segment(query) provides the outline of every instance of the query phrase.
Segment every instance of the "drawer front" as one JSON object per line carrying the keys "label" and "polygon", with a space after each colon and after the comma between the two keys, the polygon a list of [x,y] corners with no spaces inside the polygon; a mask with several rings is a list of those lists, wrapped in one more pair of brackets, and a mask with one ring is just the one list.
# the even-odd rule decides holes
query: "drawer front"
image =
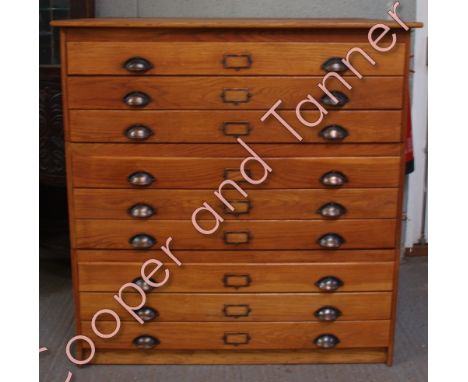
{"label": "drawer front", "polygon": [[[283,109],[292,109],[309,94],[319,100],[323,95],[322,90],[316,85],[322,81],[322,77],[155,77],[151,78],[145,77],[130,78],[120,77],[72,77],[67,77],[68,97],[68,105],[70,109],[228,109],[254,109],[267,110],[281,98]],[[349,91],[337,80],[331,81],[328,87],[330,91],[336,90],[345,94],[349,101],[341,109],[398,109],[402,108],[403,77],[365,77],[361,80],[352,77],[347,80],[352,87]],[[123,99],[135,92],[143,92],[146,96],[145,106],[129,106]]]}
{"label": "drawer front", "polygon": [[[394,261],[399,255],[395,249],[381,249],[377,250],[341,250],[337,251],[321,250],[299,250],[263,251],[235,250],[213,251],[199,250],[177,251],[177,258],[183,263],[291,263],[356,262],[383,262]],[[144,251],[138,250],[74,250],[77,262],[133,262],[138,261],[142,263],[150,259],[156,258],[163,262],[167,262],[167,257],[158,247],[153,250]]]}
{"label": "drawer front", "polygon": [[[233,143],[238,136],[247,142],[292,143],[296,139],[272,117],[263,122],[259,121],[264,112],[254,111],[120,111],[96,110],[71,110],[69,115],[70,123],[70,139],[74,142],[133,142],[138,141],[152,143]],[[342,128],[344,138],[336,141],[342,143],[389,142],[401,142],[401,111],[334,111],[328,115],[320,127],[313,129],[304,126],[297,119],[294,111],[284,111],[281,115],[304,138],[304,142],[314,142],[323,143],[335,141],[325,135],[331,126],[337,125]],[[319,113],[311,110],[303,113],[304,118],[311,121],[317,120]],[[130,133],[136,128],[145,128],[148,133],[139,139]]]}
{"label": "drawer front", "polygon": [[[91,331],[91,322],[82,322],[83,334],[90,337],[95,343],[98,349],[137,349],[133,343],[138,336],[152,336],[160,343],[153,349],[228,349],[232,350],[255,349],[320,349],[315,343],[316,338],[325,334],[331,334],[338,338],[337,348],[382,347],[388,346],[390,327],[390,321],[380,320],[378,321],[367,321],[337,322],[332,324],[316,323],[208,323],[204,322],[190,323],[149,323],[142,325],[135,323],[126,323],[115,337],[107,340],[98,337]],[[115,328],[115,322],[100,322],[98,328],[104,333],[111,333]]]}
{"label": "drawer front", "polygon": [[[227,179],[241,182],[242,188],[323,188],[327,187],[321,179],[330,172],[337,171],[343,174],[347,179],[342,187],[353,188],[399,187],[400,157],[351,157],[329,158],[262,158],[274,170],[261,185],[254,186],[244,180],[238,169],[244,158],[176,158],[127,156],[123,151],[120,156],[111,156],[95,154],[91,155],[72,155],[73,179],[74,187],[85,188],[134,188],[128,178],[137,172],[143,172],[150,175],[154,179],[145,188],[217,189],[220,183]],[[260,179],[264,174],[263,167],[256,162],[250,166],[250,176],[254,179]]]}
{"label": "drawer front", "polygon": [[74,189],[73,194],[75,217],[79,219],[138,219],[142,217],[140,212],[144,213],[150,210],[143,218],[157,220],[186,219],[206,201],[212,206],[224,212],[223,216],[226,220],[241,219],[324,219],[397,218],[397,212],[398,188],[386,188],[382,189],[326,189],[305,190],[301,189],[291,190],[252,190],[248,192],[248,197],[244,198],[239,192],[232,190],[223,191],[223,195],[234,208],[232,212],[220,201],[214,196],[212,190],[154,190],[108,189]]}
{"label": "drawer front", "polygon": [[[139,235],[151,236],[154,243],[154,249],[164,244],[167,237],[175,237],[172,247],[176,249],[311,249],[331,248],[354,249],[391,248],[395,247],[396,220],[390,219],[323,221],[290,220],[286,221],[225,221],[219,229],[211,235],[202,235],[193,227],[190,220],[133,221],[123,220],[94,220],[80,219],[75,222],[75,240],[76,248],[91,249],[132,249],[136,244],[132,243],[133,238]],[[321,241],[326,235],[332,235],[337,242],[336,246],[327,248]],[[199,221],[202,228],[208,230],[214,227],[214,220]]]}
{"label": "drawer front", "polygon": [[[181,268],[171,264],[166,265],[170,270],[170,279],[166,284],[154,292],[207,292],[241,293],[260,292],[321,292],[329,294],[318,287],[316,283],[325,277],[334,277],[340,281],[340,285],[334,293],[349,292],[392,291],[393,286],[393,278],[394,266],[393,262],[367,262],[365,263],[334,263],[254,264],[186,264]],[[131,282],[136,278],[141,276],[141,264],[138,258],[132,263],[115,263],[111,262],[93,263],[82,262],[78,264],[79,282],[80,292],[103,292],[107,291],[116,293],[123,284]]]}
{"label": "drawer front", "polygon": [[[148,294],[145,306],[151,309],[148,315],[144,316],[146,321],[164,322],[191,321],[225,321],[229,322],[246,321],[319,321],[318,316],[327,318],[334,321],[378,320],[391,319],[391,292],[385,292],[374,293],[316,294],[290,294],[286,293],[278,294],[218,294],[152,293]],[[95,313],[105,307],[114,310],[122,320],[129,321],[134,319],[115,300],[112,293],[85,293],[80,293],[81,319],[90,321]],[[138,306],[141,302],[141,297],[137,294],[129,294],[125,295],[125,301],[131,306]],[[101,320],[112,320],[111,316],[103,316]],[[323,316],[327,307],[329,315]]]}
{"label": "drawer front", "polygon": [[[68,74],[81,75],[97,75],[101,74],[112,75],[167,75],[180,74],[207,75],[211,74],[222,75],[282,75],[319,75],[327,73],[321,66],[331,58],[346,57],[347,51],[357,46],[367,52],[371,46],[367,44],[344,43],[258,42],[97,42],[67,42]],[[379,65],[371,66],[358,52],[352,56],[352,62],[363,75],[404,75],[404,65],[405,44],[397,44],[389,53],[379,53],[374,50],[368,53]],[[145,59],[137,63],[135,57]],[[349,70],[344,74],[353,74]]]}
{"label": "drawer front", "polygon": [[[68,147],[72,156],[79,156],[83,158],[97,156],[102,157],[123,157],[136,159],[143,158],[208,158],[212,160],[218,160],[222,158],[239,158],[241,162],[248,154],[247,150],[234,139],[233,144],[227,145],[223,143],[219,144],[206,143],[190,144],[181,143],[171,144],[156,144],[158,145],[135,143],[125,145],[110,143],[70,143]],[[399,156],[402,152],[402,145],[398,143],[352,144],[299,144],[295,143],[283,144],[248,144],[261,158],[314,158],[325,157],[329,158],[354,157],[392,157]]]}

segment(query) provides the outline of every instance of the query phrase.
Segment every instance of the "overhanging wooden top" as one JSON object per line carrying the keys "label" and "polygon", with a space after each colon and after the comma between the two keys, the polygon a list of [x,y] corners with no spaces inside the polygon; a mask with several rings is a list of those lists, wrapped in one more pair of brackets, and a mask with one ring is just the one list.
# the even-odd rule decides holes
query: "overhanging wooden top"
{"label": "overhanging wooden top", "polygon": [[[334,29],[338,28],[349,29],[369,29],[374,25],[380,23],[384,24],[392,28],[402,28],[399,24],[392,20],[362,19],[255,19],[203,19],[135,18],[94,18],[90,19],[79,19],[57,20],[50,22],[53,27],[78,28],[164,28],[173,29],[206,28],[216,29],[220,28],[237,29]],[[424,25],[419,22],[411,22],[402,20],[411,28],[419,28]]]}

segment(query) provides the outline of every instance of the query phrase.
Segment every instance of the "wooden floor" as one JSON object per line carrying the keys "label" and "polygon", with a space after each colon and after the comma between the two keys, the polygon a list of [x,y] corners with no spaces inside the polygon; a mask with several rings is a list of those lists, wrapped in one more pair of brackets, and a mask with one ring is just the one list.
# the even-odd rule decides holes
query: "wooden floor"
{"label": "wooden floor", "polygon": [[[400,293],[394,366],[390,367],[383,365],[296,365],[240,366],[99,366],[95,365],[81,368],[73,367],[65,356],[65,346],[69,338],[73,337],[73,308],[69,267],[63,259],[64,254],[43,254],[40,266],[40,346],[46,346],[49,350],[40,354],[40,381],[49,382],[61,382],[65,380],[69,369],[74,375],[72,381],[95,382],[141,381],[150,382],[298,382],[304,381],[331,382],[420,382],[427,381],[427,258],[410,258],[403,261],[401,268]],[[64,250],[56,247],[53,251]]]}

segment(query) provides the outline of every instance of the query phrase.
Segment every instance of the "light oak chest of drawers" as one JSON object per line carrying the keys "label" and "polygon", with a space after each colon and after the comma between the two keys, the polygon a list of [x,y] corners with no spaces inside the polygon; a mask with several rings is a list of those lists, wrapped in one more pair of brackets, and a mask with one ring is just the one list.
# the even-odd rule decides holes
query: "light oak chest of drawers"
{"label": "light oak chest of drawers", "polygon": [[[409,34],[395,22],[387,22],[398,40],[390,52],[374,51],[368,41],[368,31],[378,20],[124,20],[98,19],[61,21],[61,45],[65,128],[74,289],[76,305],[77,332],[93,339],[97,350],[93,363],[291,363],[392,362],[397,287],[405,139],[408,103],[408,80]],[[171,281],[156,291],[146,287],[147,305],[137,313],[147,321],[141,326],[112,298],[122,285],[139,277],[141,264],[151,258],[162,259],[171,273]],[[327,72],[336,70],[353,86],[351,91],[334,79],[328,87],[344,96],[342,106],[326,106],[330,113],[319,126],[307,128],[296,119],[295,107],[309,94],[327,105],[323,91],[316,86]],[[246,153],[235,140],[241,136],[274,170],[266,182],[257,186],[244,182],[238,168]],[[205,236],[193,229],[190,215],[206,200],[213,204],[225,219],[217,233]],[[104,308],[116,310],[123,322],[119,333],[111,339],[98,338],[91,328],[93,313]],[[337,62],[354,46],[365,50],[378,63],[373,66],[358,56],[354,63],[364,77],[360,79]],[[224,209],[212,194],[225,179],[236,180],[249,194],[245,199],[233,188],[224,194],[235,207],[234,212]],[[305,139],[299,143],[275,118],[259,119],[280,98],[279,112]],[[184,266],[169,263],[159,248],[170,235],[175,239],[172,249]],[[98,327],[111,333],[116,324],[103,315]],[[317,111],[308,110],[303,115],[313,118]],[[128,294],[127,299],[138,301],[137,294]],[[335,185],[327,183],[334,176]]]}

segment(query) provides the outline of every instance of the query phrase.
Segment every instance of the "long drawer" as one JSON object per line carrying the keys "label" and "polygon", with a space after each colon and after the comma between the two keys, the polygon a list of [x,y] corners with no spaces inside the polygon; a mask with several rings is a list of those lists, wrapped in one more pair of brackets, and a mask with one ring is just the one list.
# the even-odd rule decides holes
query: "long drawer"
{"label": "long drawer", "polygon": [[[235,321],[318,321],[318,317],[325,307],[331,308],[335,311],[337,321],[373,320],[390,319],[392,297],[390,292],[363,293],[327,294],[284,293],[246,294],[211,294],[161,293],[148,293],[145,308],[151,309],[150,314],[143,317],[159,322],[195,321]],[[130,321],[134,319],[115,300],[112,293],[92,293],[84,292],[79,295],[81,308],[80,319],[90,321],[95,313],[101,309],[106,308],[114,310],[123,321]],[[137,294],[127,294],[124,300],[131,306],[137,306],[141,301],[141,297]],[[101,320],[112,320],[111,316],[103,315]]]}
{"label": "long drawer", "polygon": [[[202,235],[195,229],[190,220],[158,220],[147,221],[109,220],[105,221],[99,220],[78,219],[75,223],[75,234],[76,248],[91,249],[131,249],[137,246],[138,238],[141,234],[153,241],[155,247],[159,242],[162,246],[168,237],[174,237],[172,248],[177,249],[318,249],[324,247],[322,240],[324,236],[331,235],[334,241],[340,241],[336,248],[349,249],[395,248],[396,220],[391,219],[310,221],[302,220],[285,220],[273,221],[269,220],[225,221],[217,231],[210,235]],[[215,223],[212,219],[198,222],[202,228],[208,230],[213,228]],[[206,218],[212,215],[200,215]]]}
{"label": "long drawer", "polygon": [[[268,251],[230,250],[217,251],[195,250],[187,250],[177,251],[177,258],[183,263],[291,263],[356,262],[381,262],[394,261],[398,252],[394,249],[378,249],[376,250],[342,250],[338,251],[322,250],[282,250],[278,251],[272,250]],[[142,251],[138,250],[74,250],[77,262],[144,262],[150,259],[158,259],[163,262],[167,262],[168,258],[158,247],[153,250]]]}
{"label": "long drawer", "polygon": [[[317,349],[315,342],[316,338],[322,335],[331,334],[338,338],[337,348],[382,347],[388,346],[390,327],[390,321],[381,320],[377,321],[361,321],[337,322],[332,324],[309,322],[254,323],[250,322],[228,323],[187,322],[169,323],[149,323],[142,325],[135,323],[124,323],[116,336],[107,340],[100,338],[93,333],[90,322],[82,322],[83,334],[93,339],[98,349],[135,349],[134,340],[140,336],[151,336],[157,340],[156,350],[161,349],[229,349],[237,350],[248,349]],[[115,322],[100,322],[98,328],[104,333],[110,333],[115,330]]]}
{"label": "long drawer", "polygon": [[[210,74],[223,75],[275,75],[279,74],[300,75],[318,75],[326,73],[322,66],[329,59],[335,57],[345,57],[349,49],[357,47],[369,52],[369,45],[343,42],[318,43],[306,42],[177,42],[94,42],[67,42],[67,53],[69,62],[67,70],[68,74],[83,75],[97,75],[101,74],[120,75],[132,74],[132,57],[144,58],[147,69],[139,75],[185,75],[189,74],[202,75]],[[380,53],[372,49],[371,57],[379,63],[375,67],[362,58],[357,58],[353,63],[363,75],[404,75],[404,65],[405,44],[397,44],[390,52]]]}
{"label": "long drawer", "polygon": [[330,217],[334,213],[341,219],[380,218],[397,218],[397,199],[399,190],[395,188],[373,189],[317,189],[305,190],[301,189],[291,190],[252,190],[248,192],[248,197],[244,199],[236,190],[224,190],[223,195],[230,204],[234,207],[234,211],[229,211],[213,194],[213,190],[157,190],[115,189],[90,189],[78,188],[73,190],[75,218],[82,219],[132,219],[146,212],[144,218],[160,220],[186,219],[206,201],[214,207],[223,211],[223,219],[321,219]]}
{"label": "long drawer", "polygon": [[[68,105],[70,109],[135,109],[124,102],[124,98],[134,92],[144,92],[148,101],[146,105],[138,108],[151,109],[253,109],[266,110],[280,99],[282,100],[281,109],[292,109],[309,94],[318,100],[325,94],[317,85],[323,77],[159,77],[129,77],[93,76],[87,77],[71,76],[67,79],[68,95]],[[340,108],[349,109],[401,109],[403,100],[403,77],[365,77],[361,80],[352,76],[348,81],[353,88],[349,91],[337,80],[329,81],[328,89],[342,92],[348,98],[348,102]]]}
{"label": "long drawer", "polygon": [[[233,140],[231,144],[223,144],[202,143],[194,144],[188,143],[156,144],[158,145],[135,143],[123,144],[109,143],[71,143],[67,145],[73,156],[87,157],[91,156],[107,157],[122,156],[134,158],[173,158],[177,157],[186,158],[209,158],[214,161],[223,158],[244,158],[251,154],[237,140]],[[262,158],[306,158],[331,157],[335,158],[348,157],[378,157],[385,156],[389,157],[400,156],[403,146],[399,143],[390,143],[358,144],[354,143],[344,144],[302,144],[292,143],[286,144],[256,143],[247,145]]]}
{"label": "long drawer", "polygon": [[[263,122],[259,121],[264,112],[256,111],[149,111],[83,110],[71,110],[69,114],[70,128],[70,139],[74,142],[135,142],[134,134],[140,132],[142,141],[150,143],[176,143],[180,142],[191,143],[232,143],[237,136],[248,142],[292,143],[296,139],[273,118],[268,118]],[[326,133],[337,131],[343,138],[338,141],[346,143],[361,142],[401,142],[401,111],[336,111],[328,114],[321,127],[313,129],[304,126],[297,119],[294,111],[284,111],[281,116],[304,138],[304,142],[331,142],[335,141]],[[303,113],[304,118],[310,121],[318,120],[318,112],[310,110]]]}
{"label": "long drawer", "polygon": [[[239,293],[260,292],[325,292],[315,284],[325,277],[332,277],[339,280],[336,292],[350,292],[391,291],[393,287],[394,262],[363,262],[361,263],[292,263],[284,264],[264,263],[236,264],[229,263],[209,264],[185,264],[180,268],[171,264],[166,265],[170,271],[170,279],[166,284],[154,292],[188,292],[192,293],[205,292],[211,293],[218,292],[224,293],[231,292]],[[116,293],[122,285],[141,276],[141,264],[136,258],[135,262],[104,262],[98,263],[78,262],[79,288],[81,292],[103,292],[107,291]],[[160,281],[156,275],[156,281]]]}
{"label": "long drawer", "polygon": [[[72,157],[73,182],[74,187],[91,188],[130,188],[134,187],[129,178],[136,173],[142,172],[150,180],[146,188],[216,189],[223,180],[230,179],[241,183],[243,188],[325,188],[322,178],[327,176],[331,172],[338,172],[345,176],[343,186],[347,188],[399,187],[400,157],[384,157],[296,158],[262,158],[272,168],[272,172],[262,185],[252,185],[244,180],[239,168],[244,158],[228,158],[134,157],[123,152],[114,156],[91,154]],[[257,163],[249,163],[250,178],[261,179],[264,175],[264,169]]]}

